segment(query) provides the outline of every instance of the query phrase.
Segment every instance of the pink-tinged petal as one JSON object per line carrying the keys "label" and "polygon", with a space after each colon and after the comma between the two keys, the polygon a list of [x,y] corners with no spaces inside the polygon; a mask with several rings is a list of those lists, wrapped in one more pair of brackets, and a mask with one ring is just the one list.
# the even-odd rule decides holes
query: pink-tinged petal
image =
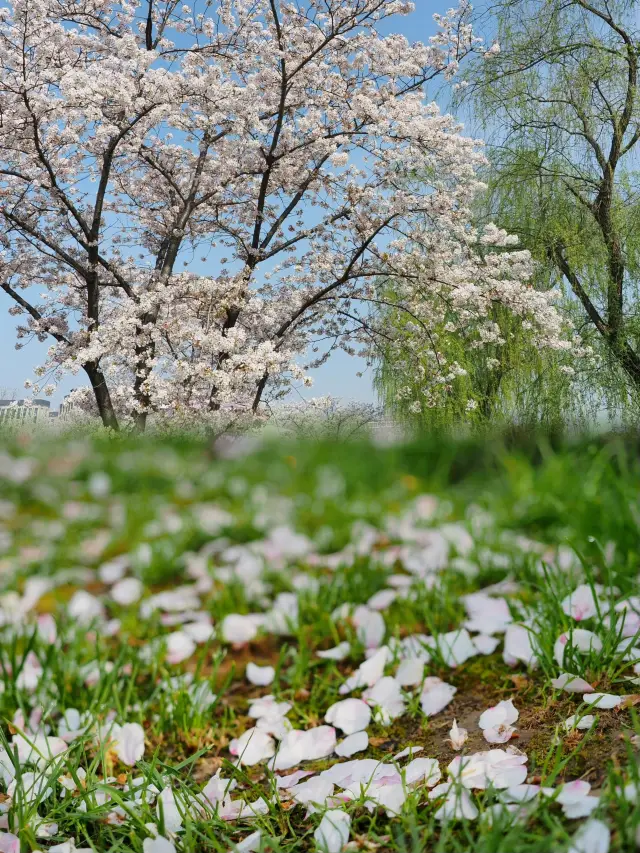
{"label": "pink-tinged petal", "polygon": [[513,704],[512,700],[503,700],[496,705],[488,709],[482,713],[479,719],[479,728],[484,729],[510,725],[518,720],[519,713]]}
{"label": "pink-tinged petal", "polygon": [[565,598],[562,603],[562,609],[564,613],[571,616],[577,621],[581,621],[592,617],[597,614],[596,602],[591,587],[585,584],[577,587],[575,591]]}
{"label": "pink-tinged petal", "polygon": [[560,789],[557,798],[557,802],[563,805],[575,803],[581,800],[590,794],[591,787],[590,783],[584,780],[579,779],[568,783],[563,784]]}
{"label": "pink-tinged petal", "polygon": [[6,832],[0,832],[0,853],[20,853],[20,847],[21,847],[19,838],[14,834]]}
{"label": "pink-tinged petal", "polygon": [[568,673],[561,673],[559,677],[551,681],[552,686],[556,689],[563,690],[570,693],[594,693],[594,687],[580,677],[572,675]]}
{"label": "pink-tinged petal", "polygon": [[488,728],[483,730],[483,735],[486,741],[491,744],[502,744],[508,742],[516,731],[513,727],[506,725],[502,725],[494,728]]}

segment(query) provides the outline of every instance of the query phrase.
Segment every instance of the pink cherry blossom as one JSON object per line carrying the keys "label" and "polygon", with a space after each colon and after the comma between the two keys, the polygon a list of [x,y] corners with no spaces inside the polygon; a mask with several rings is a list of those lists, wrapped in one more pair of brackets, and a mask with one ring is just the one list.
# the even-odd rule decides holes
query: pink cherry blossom
{"label": "pink cherry blossom", "polygon": [[[393,308],[413,322],[415,346],[433,352],[432,330],[446,321],[455,330],[474,331],[482,354],[499,339],[492,312],[495,302],[529,321],[538,347],[571,347],[551,293],[527,286],[534,272],[530,254],[513,246],[517,240],[492,224],[475,228],[472,213],[484,157],[476,140],[463,136],[457,122],[424,98],[423,85],[439,73],[451,77],[475,45],[467,3],[437,18],[439,33],[426,45],[381,32],[388,17],[409,12],[412,4],[398,0],[325,1],[321,24],[313,14],[294,14],[266,0],[223,5],[224,14],[186,15],[178,3],[143,29],[133,6],[106,4],[100,15],[118,20],[116,38],[110,26],[69,27],[66,9],[47,1],[27,16],[15,5],[2,18],[4,116],[0,148],[3,233],[12,235],[0,257],[0,271],[19,322],[17,335],[50,343],[38,376],[84,372],[87,384],[72,393],[82,411],[96,411],[105,427],[145,429],[149,420],[161,425],[268,416],[264,394],[305,380],[309,343],[330,335],[344,352],[355,353],[379,338],[406,362],[408,393],[418,405],[440,405],[443,385],[458,365],[434,358],[434,369],[421,377],[403,339],[367,309],[375,304],[374,281],[394,278]],[[465,554],[472,537],[458,524],[412,550],[408,570],[425,577],[444,566],[451,540]],[[281,525],[264,541],[263,556],[276,565],[312,551],[306,538]],[[378,619],[369,619],[357,629],[366,646],[380,645],[384,631]],[[29,54],[29,99],[22,99],[24,51]],[[343,310],[344,303],[360,305],[368,319]],[[28,289],[35,280],[45,295],[32,297]],[[91,481],[104,495],[106,477]],[[96,63],[109,66],[109,74],[96,75]]]}

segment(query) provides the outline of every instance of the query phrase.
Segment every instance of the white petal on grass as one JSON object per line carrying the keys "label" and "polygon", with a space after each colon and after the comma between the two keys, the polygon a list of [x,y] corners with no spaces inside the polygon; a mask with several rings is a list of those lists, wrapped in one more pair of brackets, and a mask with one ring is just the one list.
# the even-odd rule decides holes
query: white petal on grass
{"label": "white petal on grass", "polygon": [[330,706],[325,715],[325,721],[335,726],[340,729],[347,735],[366,729],[371,719],[371,710],[368,704],[361,699],[349,698],[351,699],[342,700]]}
{"label": "white petal on grass", "polygon": [[625,697],[611,694],[601,693],[593,693],[588,695],[583,696],[583,702],[591,706],[604,710],[612,709],[617,707],[624,701]]}
{"label": "white petal on grass", "polygon": [[424,662],[416,658],[407,658],[400,663],[396,672],[395,677],[398,682],[401,686],[416,686],[422,683],[424,675]]}
{"label": "white petal on grass", "polygon": [[440,678],[426,678],[421,696],[421,707],[424,714],[428,717],[434,716],[442,711],[452,700],[457,691],[456,687],[440,680]]}
{"label": "white petal on grass", "polygon": [[114,740],[114,750],[120,761],[128,766],[134,766],[142,757],[144,753],[144,729],[137,723],[127,723],[121,727]]}
{"label": "white petal on grass", "polygon": [[419,782],[424,782],[428,787],[432,787],[438,783],[441,777],[441,770],[437,759],[420,757],[412,760],[404,769],[404,776],[407,784],[415,784]]}
{"label": "white petal on grass", "polygon": [[314,837],[317,849],[323,853],[339,853],[347,843],[349,838],[351,819],[345,812],[337,809],[327,810],[314,834]]}
{"label": "white petal on grass", "polygon": [[229,745],[229,752],[238,758],[241,764],[248,766],[252,766],[262,761],[272,757],[275,753],[276,748],[273,738],[264,732],[255,727],[246,731],[238,738],[231,741]]}
{"label": "white petal on grass", "polygon": [[177,664],[189,658],[196,651],[196,644],[192,638],[183,631],[177,631],[170,634],[166,637],[167,649],[167,662],[171,664]]}
{"label": "white petal on grass", "polygon": [[336,729],[330,726],[319,726],[308,730],[292,730],[283,737],[276,754],[269,765],[272,770],[280,770],[289,769],[296,766],[301,762],[307,760],[315,760],[329,756],[334,752],[336,745]]}
{"label": "white petal on grass", "polygon": [[262,686],[267,686],[273,682],[275,675],[275,669],[271,666],[260,666],[250,661],[247,665],[245,673],[248,681],[253,685]]}
{"label": "white petal on grass", "polygon": [[224,619],[221,627],[222,637],[225,642],[236,644],[244,644],[249,642],[255,638],[258,630],[255,619],[251,615],[233,614],[229,614]]}
{"label": "white petal on grass", "polygon": [[0,831],[0,853],[20,853],[21,847],[20,839],[12,833]]}
{"label": "white petal on grass", "polygon": [[607,825],[598,819],[592,818],[582,825],[575,834],[572,839],[571,845],[567,853],[608,853],[610,844],[610,831]]}
{"label": "white petal on grass", "polygon": [[505,634],[503,657],[507,665],[513,666],[519,661],[531,666],[537,666],[537,658],[532,643],[531,635],[529,629],[523,625],[519,624],[512,624],[507,627]]}
{"label": "white petal on grass", "polygon": [[261,841],[262,832],[258,830],[252,833],[233,847],[230,853],[254,853],[259,850]]}
{"label": "white petal on grass", "polygon": [[425,748],[422,746],[410,746],[405,748],[397,754],[393,756],[393,761],[398,761],[405,757],[414,755],[422,751]]}
{"label": "white petal on grass", "polygon": [[143,591],[143,585],[139,579],[135,578],[126,578],[117,582],[111,589],[110,594],[112,599],[118,604],[125,606],[131,605],[136,602],[141,598]]}
{"label": "white petal on grass", "polygon": [[366,731],[361,731],[353,733],[336,745],[335,754],[341,757],[349,757],[368,748],[369,739]]}
{"label": "white petal on grass", "polygon": [[368,659],[363,662],[358,668],[345,682],[339,689],[339,694],[344,695],[360,687],[369,687],[374,685],[383,675],[385,666],[389,655],[388,647],[384,646],[379,649]]}
{"label": "white petal on grass", "polygon": [[397,590],[391,589],[382,589],[370,598],[367,603],[367,607],[373,610],[383,611],[387,609],[393,601],[397,598],[398,594]]}
{"label": "white petal on grass", "polygon": [[591,785],[584,780],[576,780],[572,782],[566,783],[560,787],[556,800],[562,807],[564,815],[571,819],[575,819],[589,816],[599,803],[599,798],[590,795]]}
{"label": "white petal on grass", "polygon": [[352,621],[355,627],[358,638],[366,648],[376,648],[380,646],[383,641],[386,630],[384,619],[380,613],[362,605],[356,608],[352,616]]}
{"label": "white petal on grass", "polygon": [[316,652],[317,656],[323,659],[338,660],[342,660],[347,657],[350,651],[350,642],[344,641],[334,647],[323,651]]}
{"label": "white petal on grass", "polygon": [[73,595],[67,606],[67,611],[72,620],[83,626],[88,626],[94,619],[102,619],[104,616],[104,608],[100,600],[91,594],[83,590],[78,590]]}
{"label": "white petal on grass", "polygon": [[490,708],[483,712],[479,719],[479,727],[482,729],[497,727],[503,724],[510,725],[517,721],[519,713],[513,704],[513,700],[502,700],[497,705]]}
{"label": "white petal on grass", "polygon": [[401,688],[397,681],[391,676],[382,677],[374,686],[364,691],[362,696],[374,709],[374,719],[384,725],[399,717],[404,713],[406,705]]}
{"label": "white petal on grass", "polygon": [[495,651],[500,642],[500,639],[487,634],[481,633],[472,637],[473,643],[479,653],[485,655],[490,655]]}
{"label": "white petal on grass", "polygon": [[434,816],[436,820],[444,822],[455,820],[473,820],[478,817],[479,812],[472,799],[468,791],[463,789],[459,790],[451,790],[441,807],[436,811]]}
{"label": "white petal on grass", "polygon": [[153,838],[146,838],[143,842],[143,853],[175,853],[176,849],[173,843],[165,837],[159,835]]}
{"label": "white petal on grass", "polygon": [[580,717],[576,715],[572,715],[566,719],[563,725],[566,730],[570,730],[574,728],[584,730],[591,728],[596,718],[592,715],[587,715]]}
{"label": "white petal on grass", "polygon": [[453,668],[460,665],[470,658],[476,656],[478,652],[467,629],[462,629],[438,635],[427,639],[426,645],[437,648],[445,664]]}

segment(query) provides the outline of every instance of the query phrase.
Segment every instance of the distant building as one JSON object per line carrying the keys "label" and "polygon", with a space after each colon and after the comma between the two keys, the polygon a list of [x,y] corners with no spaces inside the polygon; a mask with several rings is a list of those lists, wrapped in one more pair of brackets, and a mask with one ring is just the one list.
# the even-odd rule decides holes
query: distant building
{"label": "distant building", "polygon": [[15,425],[26,424],[35,424],[50,420],[50,409],[51,405],[50,401],[42,399],[36,399],[30,400],[21,399],[17,400],[0,400],[0,424],[11,424]]}
{"label": "distant building", "polygon": [[79,407],[72,400],[73,390],[63,398],[59,408],[59,420],[64,421],[71,419],[75,413],[79,411]]}

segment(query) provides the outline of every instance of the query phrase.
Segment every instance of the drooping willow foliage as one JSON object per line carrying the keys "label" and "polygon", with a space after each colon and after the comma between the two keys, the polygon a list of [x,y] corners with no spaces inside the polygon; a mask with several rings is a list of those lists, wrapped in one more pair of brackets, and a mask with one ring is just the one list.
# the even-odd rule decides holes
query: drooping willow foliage
{"label": "drooping willow foliage", "polygon": [[[477,203],[475,224],[493,223],[518,237],[537,263],[535,287],[555,287],[564,294],[558,305],[594,357],[569,359],[565,353],[539,353],[518,321],[497,310],[495,319],[506,342],[495,355],[502,365],[491,369],[465,336],[453,339],[434,329],[442,353],[453,354],[467,372],[442,391],[447,403],[440,411],[412,411],[399,394],[407,377],[399,361],[380,359],[376,385],[381,398],[396,415],[422,426],[489,425],[505,421],[542,426],[587,427],[601,423],[636,426],[640,418],[640,155],[640,114],[637,5],[626,0],[592,0],[495,0],[477,11],[476,30],[501,46],[493,57],[469,63],[453,107],[486,143],[489,164],[483,177],[489,191]],[[394,328],[402,331],[402,317],[387,317]]]}

